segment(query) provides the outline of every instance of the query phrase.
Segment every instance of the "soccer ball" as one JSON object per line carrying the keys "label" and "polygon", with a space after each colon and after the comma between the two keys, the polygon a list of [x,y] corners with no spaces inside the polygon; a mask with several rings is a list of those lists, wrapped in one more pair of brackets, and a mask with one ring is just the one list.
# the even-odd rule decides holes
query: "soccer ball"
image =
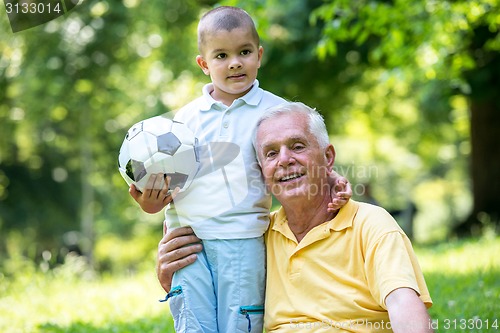
{"label": "soccer ball", "polygon": [[181,192],[188,188],[199,170],[200,163],[198,154],[197,139],[193,133],[185,124],[171,120],[163,116],[158,116],[138,122],[128,130],[120,150],[118,160],[120,173],[129,186],[133,183],[139,191],[143,192],[151,174],[161,173],[172,178],[168,187],[172,190],[179,186]]}

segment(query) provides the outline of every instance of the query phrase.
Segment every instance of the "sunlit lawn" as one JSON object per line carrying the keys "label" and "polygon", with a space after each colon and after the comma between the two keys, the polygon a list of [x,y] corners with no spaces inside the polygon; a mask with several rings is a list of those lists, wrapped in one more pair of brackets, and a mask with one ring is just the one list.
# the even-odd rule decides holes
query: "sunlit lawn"
{"label": "sunlit lawn", "polygon": [[[77,260],[53,272],[44,274],[36,271],[20,272],[15,280],[9,280],[0,274],[0,332],[6,333],[23,332],[68,332],[72,333],[89,332],[173,332],[167,304],[157,302],[164,295],[156,280],[153,262],[149,271],[132,274],[100,277],[92,276],[83,268]],[[500,238],[448,243],[432,247],[417,248],[417,253],[433,298],[434,304],[430,311],[438,332],[495,332],[500,330],[500,260],[497,256],[500,252]]]}
{"label": "sunlit lawn", "polygon": [[[62,269],[52,274],[30,274],[24,277],[21,272],[18,279],[14,282],[0,281],[0,332],[4,333],[25,332],[49,332],[54,333],[65,332],[72,333],[95,332],[135,332],[139,333],[152,332],[173,332],[171,319],[167,303],[159,303],[159,299],[164,297],[164,293],[157,282],[154,272],[154,263],[151,263],[151,270],[145,273],[131,274],[119,276],[97,277],[89,276],[73,263]],[[76,271],[83,278],[75,276],[70,270]]]}
{"label": "sunlit lawn", "polygon": [[500,238],[493,238],[473,241],[455,242],[443,244],[433,247],[417,249],[419,260],[424,271],[434,304],[430,311],[433,318],[436,322],[437,332],[500,332]]}

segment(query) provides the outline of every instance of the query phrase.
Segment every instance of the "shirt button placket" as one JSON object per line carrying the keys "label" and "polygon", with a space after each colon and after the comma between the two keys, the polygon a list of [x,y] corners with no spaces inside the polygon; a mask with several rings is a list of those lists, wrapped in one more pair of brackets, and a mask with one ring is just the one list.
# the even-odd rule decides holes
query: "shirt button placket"
{"label": "shirt button placket", "polygon": [[228,127],[229,129],[230,123],[229,116],[231,112],[230,111],[226,111],[223,116],[222,121],[221,135],[223,136],[227,136],[228,132]]}

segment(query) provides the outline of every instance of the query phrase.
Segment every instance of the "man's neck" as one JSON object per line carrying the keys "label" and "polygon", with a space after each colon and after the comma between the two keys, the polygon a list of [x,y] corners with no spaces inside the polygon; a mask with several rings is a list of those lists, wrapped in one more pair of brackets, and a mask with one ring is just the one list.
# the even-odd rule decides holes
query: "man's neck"
{"label": "man's neck", "polygon": [[283,205],[288,222],[289,227],[295,236],[298,242],[300,242],[310,230],[317,226],[334,218],[338,212],[328,212],[327,209],[328,204],[331,200],[330,196],[325,196],[317,200],[298,200],[292,204],[288,205]]}

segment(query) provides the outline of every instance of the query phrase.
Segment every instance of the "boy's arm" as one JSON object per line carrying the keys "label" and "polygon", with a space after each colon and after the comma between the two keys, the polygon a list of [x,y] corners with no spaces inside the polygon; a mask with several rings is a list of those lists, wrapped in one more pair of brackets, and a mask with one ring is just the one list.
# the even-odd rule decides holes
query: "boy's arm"
{"label": "boy's arm", "polygon": [[344,177],[340,175],[336,172],[332,170],[329,175],[329,179],[331,191],[331,201],[328,205],[327,212],[333,212],[338,210],[344,206],[349,200],[352,196],[352,191],[351,186],[348,180]]}
{"label": "boy's arm", "polygon": [[152,174],[149,179],[145,187],[144,193],[140,191],[132,184],[129,189],[129,192],[133,199],[139,204],[143,211],[152,214],[156,213],[160,211],[171,202],[178,192],[180,188],[176,188],[173,192],[169,191],[170,176],[164,177],[164,174]]}

